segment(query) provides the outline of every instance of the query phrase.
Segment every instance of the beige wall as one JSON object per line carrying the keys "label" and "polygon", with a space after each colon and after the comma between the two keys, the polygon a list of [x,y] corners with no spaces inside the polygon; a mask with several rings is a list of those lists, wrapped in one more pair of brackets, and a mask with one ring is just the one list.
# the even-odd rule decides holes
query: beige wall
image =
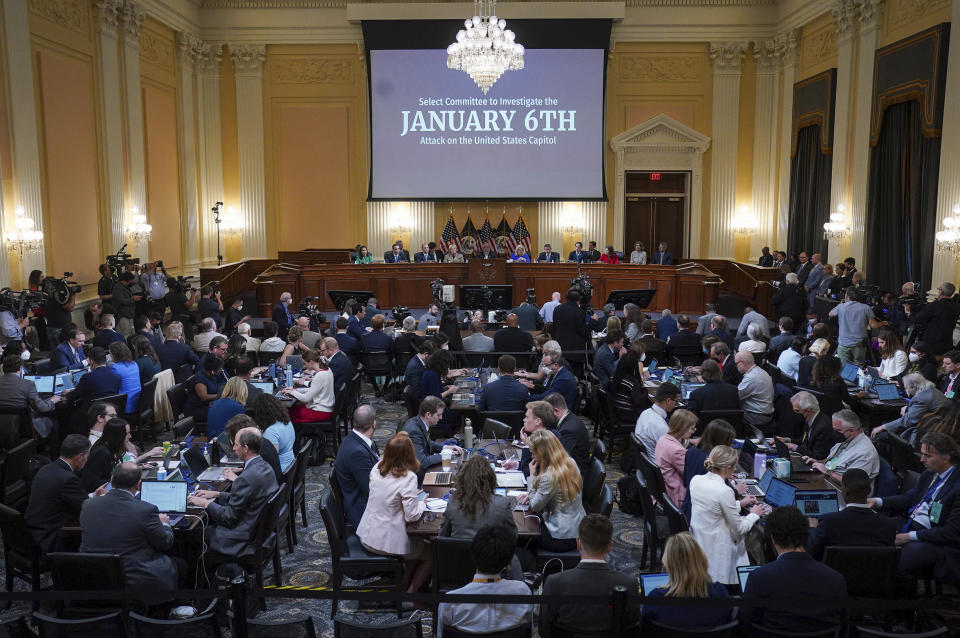
{"label": "beige wall", "polygon": [[881,34],[880,46],[885,46],[943,22],[949,22],[951,18],[951,0],[887,0],[883,16],[883,28]]}
{"label": "beige wall", "polygon": [[829,12],[821,15],[802,28],[800,44],[800,57],[798,75],[798,80],[805,79],[837,66],[837,35],[833,16]]}

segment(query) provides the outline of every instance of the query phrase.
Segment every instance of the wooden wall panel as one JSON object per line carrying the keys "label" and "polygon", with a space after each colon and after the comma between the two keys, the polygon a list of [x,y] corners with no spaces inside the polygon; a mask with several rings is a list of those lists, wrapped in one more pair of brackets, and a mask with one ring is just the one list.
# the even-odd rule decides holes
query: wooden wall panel
{"label": "wooden wall panel", "polygon": [[179,178],[179,167],[176,100],[176,92],[147,85],[143,90],[147,216],[153,228],[150,250],[151,259],[161,259],[168,268],[182,265]]}

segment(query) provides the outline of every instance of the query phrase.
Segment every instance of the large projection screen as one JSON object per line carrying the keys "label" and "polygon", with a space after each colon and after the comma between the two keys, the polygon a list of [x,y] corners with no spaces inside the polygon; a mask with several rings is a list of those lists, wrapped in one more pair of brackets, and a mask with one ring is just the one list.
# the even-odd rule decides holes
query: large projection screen
{"label": "large projection screen", "polygon": [[605,197],[603,177],[604,71],[606,52],[601,48],[553,49],[527,49],[524,70],[505,72],[485,95],[465,72],[447,69],[444,49],[375,49],[370,51],[371,145],[371,199],[599,199]]}

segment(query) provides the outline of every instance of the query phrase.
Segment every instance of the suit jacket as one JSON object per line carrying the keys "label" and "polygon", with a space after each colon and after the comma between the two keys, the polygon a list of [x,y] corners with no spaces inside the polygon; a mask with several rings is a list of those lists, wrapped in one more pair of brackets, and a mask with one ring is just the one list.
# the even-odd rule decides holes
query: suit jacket
{"label": "suit jacket", "polygon": [[815,293],[823,278],[823,264],[817,264],[810,269],[806,280],[804,283],[805,287],[810,289],[811,297],[810,295],[811,300],[814,292]]}
{"label": "suit jacket", "polygon": [[686,329],[682,329],[673,334],[667,342],[667,354],[672,357],[678,349],[686,350],[693,349],[700,350],[700,339],[693,330]]}
{"label": "suit jacket", "polygon": [[[848,594],[845,579],[839,572],[815,560],[807,552],[790,552],[781,555],[778,559],[751,572],[743,595],[744,599],[789,598],[800,600],[807,598],[844,598]],[[841,608],[823,609],[785,610],[744,607],[740,609],[739,616],[744,629],[755,623],[774,630],[798,632],[814,631],[841,622],[843,612]]]}
{"label": "suit jacket", "polygon": [[569,409],[573,410],[576,404],[577,390],[577,382],[571,371],[564,366],[559,369],[556,374],[552,375],[547,385],[542,393],[536,394],[531,394],[529,400],[532,401],[542,400],[547,395],[553,392],[558,392],[563,396]]}
{"label": "suit jacket", "polygon": [[[415,253],[414,258],[415,263],[422,263],[426,262],[437,263],[437,259],[435,254],[431,250],[426,254],[421,251]],[[392,256],[392,251],[388,254]]]}
{"label": "suit jacket", "polygon": [[121,342],[125,341],[124,337],[117,331],[109,329],[104,329],[97,333],[93,340],[93,346],[108,349],[110,344],[117,342]]}
{"label": "suit jacket", "polygon": [[539,312],[536,306],[529,304],[522,304],[511,311],[519,316],[519,329],[526,331],[536,330],[539,317]]}
{"label": "suit jacket", "polygon": [[722,364],[721,368],[724,382],[737,386],[738,386],[743,377],[736,368],[734,355],[732,352]]}
{"label": "suit jacket", "polygon": [[481,333],[474,333],[462,339],[464,351],[485,352],[492,352],[495,348],[494,339]]}
{"label": "suit jacket", "polygon": [[837,443],[842,442],[843,437],[832,428],[831,416],[821,411],[815,417],[809,428],[805,428],[803,437],[798,443],[798,452],[803,455],[809,456],[815,459],[826,459],[831,448]]}
{"label": "suit jacket", "polygon": [[928,304],[913,317],[914,325],[923,328],[923,339],[934,354],[942,354],[953,346],[952,336],[954,327],[960,314],[960,305],[951,300],[943,299],[939,299]]}
{"label": "suit jacket", "polygon": [[342,441],[334,463],[334,472],[343,495],[344,509],[348,521],[355,529],[359,524],[366,506],[369,493],[370,472],[380,459],[373,449],[352,430]]}
{"label": "suit jacket", "polygon": [[472,517],[460,509],[457,498],[450,498],[443,516],[443,522],[439,535],[465,539],[472,539],[480,528],[489,525],[503,525],[515,528],[516,523],[513,517],[513,502],[511,498],[494,494],[484,511],[476,511]]}
{"label": "suit jacket", "polygon": [[525,410],[525,406],[529,399],[529,389],[512,375],[505,375],[495,381],[487,384],[483,389],[480,395],[478,406],[479,411],[488,411]]}
{"label": "suit jacket", "polygon": [[359,354],[360,348],[359,339],[356,337],[348,333],[336,333],[334,337],[337,341],[340,350],[349,356]]}
{"label": "suit jacket", "polygon": [[281,339],[286,339],[287,333],[297,317],[290,311],[290,319],[288,319],[287,314],[289,308],[282,303],[278,303],[273,307],[272,314],[272,320],[277,323],[279,328],[278,335]]}
{"label": "suit jacket", "polygon": [[374,330],[363,335],[360,341],[361,345],[361,350],[365,352],[386,352],[392,361],[395,357],[395,352],[393,339],[381,330]]}
{"label": "suit jacket", "polygon": [[[52,413],[55,409],[55,405],[52,400],[40,398],[33,382],[22,378],[16,374],[5,374],[0,377],[0,407],[7,408],[22,408],[29,405],[34,423],[34,429],[42,436],[47,436],[52,430],[54,425],[51,417],[42,417],[41,414]],[[89,374],[80,379],[86,378]]]}
{"label": "suit jacket", "polygon": [[254,549],[251,542],[256,532],[255,527],[258,516],[278,487],[274,471],[264,459],[258,456],[251,459],[227,493],[223,493],[207,507],[207,514],[211,523],[209,547],[222,554],[232,556],[241,556],[253,553]]}
{"label": "suit jacket", "polygon": [[772,267],[774,264],[773,254],[768,254],[766,255],[761,255],[758,261],[758,266],[763,267]]}
{"label": "suit jacket", "polygon": [[724,381],[713,381],[691,392],[687,401],[687,408],[697,414],[705,410],[736,410],[740,408],[738,391],[736,386]]}
{"label": "suit jacket", "polygon": [[640,337],[640,341],[644,344],[646,356],[645,362],[648,362],[655,358],[662,361],[666,354],[666,342],[652,335],[645,335]]}
{"label": "suit jacket", "polygon": [[677,319],[671,315],[670,316],[662,317],[656,322],[656,328],[657,336],[665,342],[679,330]]}
{"label": "suit jacket", "polygon": [[442,444],[431,440],[429,437],[429,429],[420,417],[416,416],[408,420],[404,426],[403,431],[407,432],[411,439],[420,465],[420,474],[423,475],[428,467],[441,463],[441,452],[443,448]]}
{"label": "suit jacket", "polygon": [[616,368],[619,358],[619,354],[615,354],[607,343],[597,347],[594,357],[593,369],[600,382],[601,387],[607,388]]}
{"label": "suit jacket", "polygon": [[416,354],[420,344],[425,340],[425,337],[418,335],[413,332],[402,332],[395,337],[394,342],[395,350],[398,355],[406,353]]}
{"label": "suit jacket", "polygon": [[195,366],[199,364],[199,358],[189,345],[172,340],[165,340],[156,351],[162,368],[176,371],[181,365],[189,363]]}
{"label": "suit jacket", "polygon": [[[506,327],[497,331],[494,335],[494,350],[500,352],[529,352],[533,350],[533,338],[530,333],[519,328]],[[517,365],[521,368],[525,368],[529,366],[529,356],[515,355],[517,359]]]}
{"label": "suit jacket", "polygon": [[353,377],[355,373],[354,367],[348,356],[342,352],[338,351],[329,361],[329,367],[333,373],[334,377],[334,390],[337,391],[343,388],[344,384],[350,381]]}
{"label": "suit jacket", "polygon": [[807,262],[798,266],[796,272],[798,279],[799,285],[805,285],[808,278],[809,277],[813,267],[812,262],[808,260]]}
{"label": "suit jacket", "polygon": [[580,263],[586,261],[592,261],[592,254],[588,251],[581,251],[578,253],[575,251],[570,251],[568,257],[568,261]]}
{"label": "suit jacket", "polygon": [[[545,596],[558,595],[590,595],[609,594],[617,586],[623,585],[630,591],[636,589],[636,578],[612,569],[607,563],[581,563],[575,568],[547,577],[542,591]],[[552,628],[556,622],[568,629],[596,632],[612,629],[612,615],[608,607],[603,605],[588,605],[569,604],[561,606],[553,605],[545,605],[541,607],[540,618],[540,635],[546,638],[557,633]],[[628,624],[633,624],[639,617],[639,606],[634,603],[628,606]]]}
{"label": "suit jacket", "polygon": [[551,252],[549,257],[545,252],[541,252],[538,256],[537,261],[550,262],[560,262],[560,253],[555,252]]}
{"label": "suit jacket", "polygon": [[178,576],[177,569],[171,558],[164,553],[173,547],[174,537],[172,529],[159,520],[157,506],[135,498],[128,490],[114,489],[104,496],[85,500],[79,517],[82,530],[81,552],[119,554],[123,562],[127,583],[132,588],[151,588],[163,590],[176,590]]}
{"label": "suit jacket", "polygon": [[737,350],[734,346],[734,336],[730,332],[723,328],[719,328],[706,332],[703,336],[711,335],[717,337],[722,342],[728,345],[733,353]]}
{"label": "suit jacket", "polygon": [[384,263],[399,263],[410,262],[409,255],[405,254],[405,251],[401,251],[396,257],[391,250],[384,253]]}
{"label": "suit jacket", "polygon": [[410,386],[414,392],[414,396],[419,396],[419,392],[422,376],[425,369],[424,363],[420,360],[419,356],[415,355],[410,360],[407,365],[404,376],[404,384]]}
{"label": "suit jacket", "polygon": [[82,348],[78,354],[66,341],[59,344],[50,354],[52,370],[57,370],[65,368],[71,370],[78,370],[84,367],[83,361],[85,358]]}
{"label": "suit jacket", "polygon": [[482,259],[493,259],[500,257],[496,251],[486,251],[480,250],[474,254],[476,257]]}
{"label": "suit jacket", "polygon": [[899,529],[895,520],[881,515],[869,508],[848,506],[840,511],[823,515],[819,519],[818,526],[810,529],[810,539],[808,543],[808,551],[816,560],[822,560],[825,548],[829,546],[853,546],[892,547]]}
{"label": "suit jacket", "polygon": [[887,430],[894,433],[911,442],[916,438],[916,429],[925,414],[935,411],[947,401],[943,393],[938,388],[928,388],[923,390],[910,399],[905,413],[899,418],[884,425]]}
{"label": "suit jacket", "polygon": [[57,459],[39,469],[31,485],[28,505],[24,515],[25,521],[39,549],[45,554],[59,549],[59,532],[64,525],[75,523],[80,515],[82,505],[89,495],[83,488],[79,477],[63,459]]}
{"label": "suit jacket", "polygon": [[769,360],[775,363],[781,353],[789,347],[795,335],[788,333],[784,334],[779,334],[771,338],[767,351],[769,356],[768,360]]}
{"label": "suit jacket", "polygon": [[799,284],[783,284],[778,289],[771,300],[777,317],[790,316],[794,321],[794,326],[802,325],[807,305],[807,300]]}
{"label": "suit jacket", "polygon": [[360,340],[366,333],[360,319],[355,315],[351,315],[348,320],[347,334],[354,338],[357,342],[357,347],[356,351],[359,352],[360,349],[359,344]]}
{"label": "suit jacket", "polygon": [[554,330],[554,335],[567,359],[579,361],[583,361],[583,355],[576,352],[581,352],[590,345],[590,331],[586,323],[586,313],[578,304],[568,301],[557,306],[554,310],[553,318]]}
{"label": "suit jacket", "polygon": [[669,250],[662,253],[659,251],[654,251],[652,259],[648,263],[656,265],[673,265],[673,259],[672,255]]}
{"label": "suit jacket", "polygon": [[583,474],[586,470],[590,460],[590,438],[585,425],[581,419],[572,412],[568,412],[559,423],[556,433],[568,454],[574,459]]}
{"label": "suit jacket", "polygon": [[75,387],[68,395],[72,402],[83,401],[89,401],[119,393],[121,382],[121,376],[106,366],[100,366],[80,378]]}

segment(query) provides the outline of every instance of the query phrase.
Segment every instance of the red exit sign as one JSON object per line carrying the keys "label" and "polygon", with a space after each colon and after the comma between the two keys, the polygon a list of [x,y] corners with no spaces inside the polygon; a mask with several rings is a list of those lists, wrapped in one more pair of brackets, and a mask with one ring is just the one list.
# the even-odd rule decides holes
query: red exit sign
{"label": "red exit sign", "polygon": [[654,173],[650,173],[649,177],[650,181],[660,181],[662,176],[660,172],[656,172]]}

